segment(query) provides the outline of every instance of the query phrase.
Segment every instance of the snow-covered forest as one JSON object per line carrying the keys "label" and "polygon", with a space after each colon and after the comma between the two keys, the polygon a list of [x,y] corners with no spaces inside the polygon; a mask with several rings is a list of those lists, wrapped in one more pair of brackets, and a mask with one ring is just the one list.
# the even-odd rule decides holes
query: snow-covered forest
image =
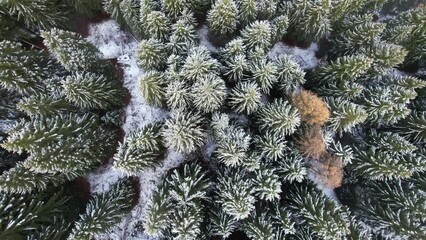
{"label": "snow-covered forest", "polygon": [[285,240],[323,239],[328,240],[414,240],[426,238],[426,6],[422,0],[1,0],[0,5],[0,240]]}

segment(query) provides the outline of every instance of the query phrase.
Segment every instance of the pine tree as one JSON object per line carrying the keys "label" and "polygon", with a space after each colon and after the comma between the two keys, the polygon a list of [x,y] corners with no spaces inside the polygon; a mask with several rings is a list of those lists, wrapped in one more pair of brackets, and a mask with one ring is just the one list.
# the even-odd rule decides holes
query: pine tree
{"label": "pine tree", "polygon": [[256,122],[261,130],[273,134],[277,134],[278,137],[283,137],[290,134],[294,133],[299,125],[301,120],[300,115],[296,108],[292,107],[288,102],[282,99],[277,99],[272,102],[266,105],[257,112],[257,120]]}
{"label": "pine tree", "polygon": [[245,56],[241,54],[229,58],[229,59],[225,60],[225,65],[224,74],[226,75],[229,82],[238,82],[240,81],[246,76],[249,69],[249,65],[247,60]]}
{"label": "pine tree", "polygon": [[137,52],[138,62],[139,66],[146,70],[154,70],[152,69],[162,70],[167,57],[166,47],[165,44],[158,40],[153,38],[146,40],[145,39],[140,42]]}
{"label": "pine tree", "polygon": [[254,0],[239,0],[237,1],[239,12],[239,23],[243,25],[244,26],[252,22],[257,18],[258,6],[258,1]]}
{"label": "pine tree", "polygon": [[269,201],[279,200],[280,199],[281,187],[281,183],[277,174],[276,175],[272,169],[270,169],[264,168],[257,171],[256,172],[256,176],[253,181],[254,188],[255,190],[255,194],[259,199]]}
{"label": "pine tree", "polygon": [[217,190],[218,198],[217,202],[221,205],[224,212],[232,216],[236,219],[239,220],[247,218],[255,208],[254,204],[256,200],[253,195],[254,194],[252,182],[248,179],[244,179],[245,171],[240,169],[236,169],[226,168],[225,170],[220,172],[218,177],[217,184]]}
{"label": "pine tree", "polygon": [[47,47],[52,55],[69,71],[87,71],[99,73],[108,73],[106,69],[111,69],[109,65],[102,59],[102,55],[97,48],[77,34],[71,32],[58,29],[51,29],[53,30],[41,32],[41,35],[44,39],[44,43]]}
{"label": "pine tree", "polygon": [[257,21],[253,22],[248,25],[242,30],[241,35],[244,41],[245,45],[249,48],[259,47],[259,48],[267,50],[271,47],[273,38],[273,33],[271,23],[268,21]]}
{"label": "pine tree", "polygon": [[161,124],[156,123],[144,126],[142,129],[125,137],[124,141],[119,146],[117,152],[114,156],[115,161],[113,164],[114,168],[124,172],[129,175],[134,175],[143,170],[156,164],[163,154],[164,148],[160,134]]}
{"label": "pine tree", "polygon": [[170,22],[166,15],[162,12],[160,11],[151,11],[146,15],[145,22],[144,21],[147,36],[150,38],[159,39],[157,40],[163,41],[167,39],[170,33]]}
{"label": "pine tree", "polygon": [[212,235],[214,236],[218,236],[224,238],[226,238],[230,236],[237,228],[237,221],[231,216],[224,212],[222,208],[216,204],[213,208],[211,208],[208,215],[210,220]]}
{"label": "pine tree", "polygon": [[191,82],[195,82],[197,80],[202,76],[212,74],[216,75],[219,69],[219,64],[216,60],[211,57],[208,49],[202,46],[196,47],[191,49],[188,56],[185,60],[184,64],[182,68],[182,75]]}
{"label": "pine tree", "polygon": [[52,116],[60,114],[63,114],[68,111],[72,111],[77,110],[67,102],[63,96],[57,96],[56,94],[52,95],[44,94],[35,95],[23,98],[17,105],[18,109],[24,112],[30,116]]}
{"label": "pine tree", "polygon": [[164,83],[163,76],[161,72],[153,71],[146,71],[140,78],[139,83],[139,87],[142,95],[145,100],[150,104],[157,107],[161,107],[164,105],[165,101],[165,96]]}
{"label": "pine tree", "polygon": [[192,85],[191,92],[190,96],[192,97],[192,102],[198,111],[207,113],[215,111],[221,108],[225,101],[227,95],[227,91],[225,83],[221,78],[215,75],[204,75],[196,82]]}
{"label": "pine tree", "polygon": [[298,182],[302,182],[307,174],[307,169],[304,163],[304,161],[301,155],[300,155],[298,151],[292,148],[290,152],[284,155],[284,158],[279,161],[279,166],[277,169],[277,171],[282,179],[291,183],[295,181]]}
{"label": "pine tree", "polygon": [[238,10],[237,6],[233,0],[217,0],[214,5],[207,15],[207,22],[209,29],[213,31],[216,35],[227,35],[231,34],[236,30],[238,21]]}
{"label": "pine tree", "polygon": [[338,239],[342,238],[349,233],[349,217],[345,208],[341,206],[337,205],[337,203],[329,199],[322,193],[317,190],[312,186],[308,187],[304,186],[299,186],[290,192],[287,199],[291,202],[291,206],[297,213],[302,222],[307,225],[309,229],[310,229],[324,239]]}
{"label": "pine tree", "polygon": [[108,79],[104,76],[90,73],[76,73],[75,75],[69,76],[62,82],[62,85],[64,90],[65,98],[74,105],[83,109],[108,109],[120,105],[124,94],[115,80]]}
{"label": "pine tree", "polygon": [[248,81],[250,82],[241,82],[236,85],[231,91],[229,99],[229,103],[234,110],[238,113],[245,113],[249,115],[257,111],[261,105],[261,99],[262,95],[260,89],[256,83]]}
{"label": "pine tree", "polygon": [[79,220],[76,222],[69,239],[88,239],[102,233],[106,232],[117,223],[120,222],[123,215],[130,211],[132,207],[131,199],[133,198],[134,193],[129,180],[125,179],[116,183],[107,192],[95,194],[87,205],[84,213],[80,215]]}
{"label": "pine tree", "polygon": [[422,163],[424,156],[416,153],[406,154],[394,154],[388,151],[379,150],[374,148],[371,148],[364,151],[357,149],[353,163],[355,171],[361,176],[371,179],[376,180],[401,179],[409,178],[416,172],[424,171],[425,167]]}
{"label": "pine tree", "polygon": [[282,54],[274,59],[274,63],[277,69],[278,87],[285,92],[290,93],[294,91],[298,88],[305,83],[305,78],[304,80],[305,73],[295,61],[288,55]]}
{"label": "pine tree", "polygon": [[256,61],[250,66],[249,71],[251,72],[252,76],[251,80],[259,85],[260,88],[263,93],[268,94],[277,81],[277,69],[273,62],[268,61],[265,57],[262,60]]}
{"label": "pine tree", "polygon": [[169,186],[166,181],[163,181],[163,184],[159,186],[153,194],[148,206],[145,221],[145,230],[148,235],[154,237],[162,236],[164,232],[170,223],[169,215],[173,212],[173,205],[170,199],[169,190]]}
{"label": "pine tree", "polygon": [[[49,195],[46,193],[36,193],[19,195],[12,193],[0,192],[0,239],[26,239],[33,235],[34,235],[41,231],[45,231],[49,230],[49,233],[57,232],[58,236],[64,238],[69,227],[69,223],[64,221],[64,214],[68,209],[63,208],[69,203],[69,199],[64,196],[63,192],[59,192]],[[62,222],[62,226],[56,224]],[[53,228],[48,229],[49,225]]]}
{"label": "pine tree", "polygon": [[287,150],[286,141],[276,135],[271,134],[267,131],[265,135],[260,136],[255,139],[256,149],[258,150],[262,157],[266,159],[267,161],[271,161],[275,162],[282,158],[284,155],[285,150]]}
{"label": "pine tree", "polygon": [[205,130],[203,128],[203,118],[199,114],[192,112],[175,111],[171,113],[171,118],[166,120],[163,128],[161,133],[164,139],[164,144],[168,147],[181,153],[189,153],[194,151],[203,144],[205,140],[206,134]]}
{"label": "pine tree", "polygon": [[167,102],[167,106],[172,110],[177,109],[187,109],[190,107],[191,103],[191,97],[188,86],[184,81],[178,80],[179,81],[174,81],[167,85],[165,89],[165,98]]}
{"label": "pine tree", "polygon": [[200,200],[207,198],[207,194],[206,190],[210,185],[209,180],[205,173],[199,165],[193,164],[187,164],[183,166],[183,172],[179,172],[178,170],[174,170],[168,178],[167,180],[170,187],[170,193],[171,198],[176,204],[182,208],[187,207],[196,207]]}
{"label": "pine tree", "polygon": [[326,101],[331,110],[330,125],[334,130],[340,133],[347,132],[351,132],[356,125],[361,124],[367,119],[367,113],[362,106],[356,104],[341,98],[335,98],[329,97],[331,98],[326,98]]}
{"label": "pine tree", "polygon": [[24,50],[21,44],[8,41],[0,41],[0,75],[1,73],[0,86],[11,91],[16,91],[22,94],[36,93],[44,89],[41,82],[48,74],[41,64],[45,58],[44,54],[36,52],[35,50]]}

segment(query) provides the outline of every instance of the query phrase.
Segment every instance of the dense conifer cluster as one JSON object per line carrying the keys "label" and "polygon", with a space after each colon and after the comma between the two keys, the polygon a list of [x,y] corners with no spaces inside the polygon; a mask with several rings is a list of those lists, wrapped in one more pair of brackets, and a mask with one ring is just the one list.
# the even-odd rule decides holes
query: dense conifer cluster
{"label": "dense conifer cluster", "polygon": [[[112,229],[131,210],[137,196],[134,191],[135,178],[124,178],[101,193],[92,193],[89,199],[82,200],[72,193],[73,183],[111,158],[112,169],[128,177],[137,177],[146,170],[158,167],[170,152],[182,153],[187,161],[168,172],[157,185],[145,208],[141,229],[134,229],[133,235],[144,234],[157,239],[225,239],[240,231],[249,239],[281,240],[289,239],[425,239],[426,129],[425,87],[426,51],[426,7],[411,0],[414,8],[402,11],[401,4],[394,1],[352,0],[90,0],[31,1],[7,0],[0,3],[0,123],[13,123],[7,131],[0,128],[0,239],[94,239]],[[77,14],[92,16],[106,12],[139,41],[135,54],[142,73],[139,77],[138,92],[148,105],[168,111],[167,117],[126,134],[122,140],[118,138],[120,111],[124,104],[125,91],[121,86],[115,65],[103,58],[101,52],[84,38],[70,30],[70,16]],[[306,47],[313,43],[319,44],[320,65],[311,68],[304,68],[297,56],[275,51],[276,43]],[[208,29],[209,43],[199,41],[203,29]],[[385,13],[392,14],[390,18],[378,18]]]}

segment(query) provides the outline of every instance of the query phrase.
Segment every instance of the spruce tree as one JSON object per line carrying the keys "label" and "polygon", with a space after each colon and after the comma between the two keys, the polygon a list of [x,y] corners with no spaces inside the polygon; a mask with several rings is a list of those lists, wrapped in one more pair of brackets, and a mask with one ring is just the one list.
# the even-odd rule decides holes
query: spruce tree
{"label": "spruce tree", "polygon": [[401,121],[397,125],[398,128],[401,134],[402,135],[406,136],[418,143],[421,143],[426,141],[426,112],[412,112],[407,118]]}
{"label": "spruce tree", "polygon": [[329,97],[331,98],[326,98],[326,101],[331,110],[330,125],[334,130],[340,133],[347,132],[351,132],[356,125],[361,124],[367,119],[367,113],[362,106],[356,104],[341,98],[335,98]]}
{"label": "spruce tree", "polygon": [[[61,191],[56,193],[50,194],[37,192],[30,194],[21,194],[7,193],[2,191],[0,194],[0,235],[1,239],[26,239],[42,231],[46,231],[46,235],[56,233],[60,238],[64,238],[69,227],[69,223],[65,219],[64,213],[70,209],[65,209],[69,201]],[[63,223],[62,227],[60,224],[57,223]]]}
{"label": "spruce tree", "polygon": [[164,139],[165,146],[181,153],[189,153],[194,151],[202,145],[205,141],[206,133],[203,127],[203,118],[198,114],[194,112],[185,112],[178,110],[171,113],[171,118],[166,120],[161,133]]}
{"label": "spruce tree", "polygon": [[41,81],[49,75],[41,64],[46,56],[45,55],[34,50],[24,50],[21,44],[9,41],[0,41],[0,75],[1,73],[0,86],[11,91],[16,91],[22,94],[36,93],[44,89]]}
{"label": "spruce tree", "polygon": [[259,152],[263,158],[264,158],[268,161],[272,161],[275,162],[282,158],[284,155],[285,150],[287,149],[286,142],[285,140],[279,137],[268,132],[265,134],[256,138],[255,141],[256,148]]}
{"label": "spruce tree", "polygon": [[229,61],[239,55],[245,56],[247,47],[244,43],[244,41],[242,38],[238,37],[237,37],[226,44],[224,48],[221,49],[221,57],[225,58],[223,59]]}
{"label": "spruce tree", "polygon": [[117,152],[114,156],[115,163],[113,163],[113,167],[130,175],[134,175],[143,170],[156,164],[163,154],[164,148],[160,134],[161,124],[156,123],[147,125],[138,131],[126,136],[123,142],[119,146]]}
{"label": "spruce tree", "polygon": [[111,80],[103,76],[90,73],[76,73],[75,75],[69,76],[62,82],[62,85],[64,90],[65,98],[72,104],[82,109],[108,109],[120,105],[124,94],[115,79]]}
{"label": "spruce tree", "polygon": [[172,214],[171,232],[173,235],[173,239],[184,240],[195,240],[199,239],[200,232],[200,227],[202,220],[202,210],[195,206],[184,206],[179,208],[175,209],[173,216]]}
{"label": "spruce tree", "polygon": [[258,1],[254,0],[238,0],[237,3],[239,11],[239,23],[243,25],[244,26],[252,22],[257,18],[258,6]]}
{"label": "spruce tree", "polygon": [[102,11],[102,1],[100,0],[66,0],[67,4],[72,6],[77,12],[84,15],[93,17],[93,16]]}
{"label": "spruce tree", "polygon": [[256,176],[253,181],[254,188],[255,190],[255,194],[259,199],[269,201],[279,200],[280,198],[280,193],[282,192],[281,187],[281,183],[278,175],[274,173],[274,171],[270,169],[265,168],[257,171],[256,172]]}
{"label": "spruce tree", "polygon": [[241,54],[235,56],[228,58],[230,59],[225,60],[225,68],[224,70],[226,75],[229,82],[238,82],[240,81],[246,76],[249,69],[249,65],[247,60],[245,56]]}
{"label": "spruce tree", "polygon": [[209,216],[212,234],[214,236],[218,236],[224,238],[226,238],[230,236],[237,228],[237,221],[231,216],[224,212],[222,208],[221,209],[219,205],[215,204],[209,212]]}
{"label": "spruce tree", "polygon": [[163,41],[167,39],[170,33],[170,22],[166,15],[163,12],[159,11],[152,11],[147,14],[145,18],[144,27],[146,30],[146,35],[150,38],[159,39],[157,40]]}
{"label": "spruce tree", "polygon": [[263,93],[268,94],[277,81],[277,69],[275,65],[271,62],[265,58],[258,61],[256,61],[250,66],[249,71],[250,71],[252,76],[251,80],[259,85],[260,88]]}
{"label": "spruce tree", "polygon": [[374,70],[380,73],[379,69],[381,68],[386,69],[390,68],[395,67],[404,62],[405,56],[407,55],[407,51],[400,46],[383,42],[380,42],[368,47],[363,51],[367,57],[374,60],[373,63]]}
{"label": "spruce tree", "polygon": [[272,46],[273,34],[271,23],[268,21],[255,21],[246,26],[242,31],[241,34],[242,37],[246,46],[250,48],[258,47],[265,50],[269,49]]}
{"label": "spruce tree", "polygon": [[251,136],[245,132],[242,128],[229,124],[229,116],[225,114],[214,114],[212,120],[211,126],[213,130],[213,134],[215,138],[217,145],[215,152],[217,159],[221,162],[228,166],[234,167],[237,166],[243,166],[247,160],[248,157],[247,154],[250,146]]}
{"label": "spruce tree", "polygon": [[54,94],[50,95],[46,94],[39,94],[23,98],[17,105],[18,109],[24,112],[30,116],[43,116],[47,117],[65,113],[65,112],[70,111],[74,111],[77,109],[72,106],[66,101],[65,97],[58,94]]}
{"label": "spruce tree", "polygon": [[148,71],[144,73],[143,74],[140,78],[139,86],[141,94],[146,101],[150,104],[157,107],[161,107],[163,106],[165,102],[165,98],[164,81],[162,73],[157,71]]}
{"label": "spruce tree", "polygon": [[106,232],[117,223],[120,222],[123,215],[130,211],[132,207],[131,198],[132,200],[134,194],[130,180],[124,179],[116,183],[107,192],[95,194],[88,204],[87,204],[85,212],[80,215],[79,220],[77,220],[71,234],[68,239],[89,239],[99,234]]}
{"label": "spruce tree", "polygon": [[329,19],[331,7],[331,1],[319,1],[299,0],[295,0],[287,4],[284,11],[288,11],[289,16],[290,20],[290,32],[295,38],[303,41],[309,43],[312,41],[317,41],[328,34],[331,28]]}
{"label": "spruce tree", "polygon": [[189,89],[190,89],[186,82],[181,80],[176,80],[167,85],[165,89],[165,98],[167,102],[167,106],[171,109],[173,110],[180,109],[188,109],[191,105],[191,95]]}
{"label": "spruce tree", "polygon": [[88,169],[108,155],[114,134],[100,125],[98,119],[92,115],[87,114],[82,116],[75,114],[61,115],[56,117],[46,118],[36,118],[29,121],[20,121],[11,131],[9,136],[2,145],[7,150],[21,153],[25,151],[30,155],[23,164],[25,166],[37,172],[62,172],[67,173],[84,170]]}
{"label": "spruce tree", "polygon": [[256,121],[259,126],[260,130],[271,133],[271,134],[275,134],[279,137],[283,137],[290,134],[294,133],[299,125],[301,120],[300,115],[296,108],[292,107],[288,102],[282,99],[276,99],[271,103],[267,104],[256,113],[257,119]]}
{"label": "spruce tree", "polygon": [[216,35],[227,35],[231,34],[236,30],[238,21],[238,9],[236,3],[232,0],[217,0],[212,8],[207,15],[207,22],[209,29],[213,31]]}
{"label": "spruce tree", "polygon": [[351,56],[347,56],[341,57],[329,63],[321,65],[319,68],[317,68],[315,73],[318,80],[322,82],[333,82],[354,81],[363,74],[365,74],[372,64],[374,60],[361,55],[353,55]]}
{"label": "spruce tree", "polygon": [[247,218],[255,209],[254,203],[256,201],[254,197],[253,183],[249,179],[244,179],[245,171],[237,168],[236,169],[226,168],[225,170],[220,172],[218,177],[218,181],[217,190],[218,198],[217,202],[222,206],[224,212],[232,216],[236,219],[239,220]]}
{"label": "spruce tree", "polygon": [[199,201],[207,198],[207,193],[206,191],[210,184],[209,180],[205,173],[199,165],[193,164],[185,164],[182,173],[176,170],[171,173],[167,180],[170,187],[170,191],[169,193],[172,200],[179,206],[183,208],[188,207],[193,207],[197,208],[197,204],[199,204]]}
{"label": "spruce tree", "polygon": [[307,174],[308,171],[306,166],[305,165],[303,158],[296,149],[292,148],[291,149],[288,153],[287,152],[284,156],[279,162],[279,166],[277,167],[277,171],[279,175],[283,180],[291,183],[295,181],[298,182],[302,182]]}
{"label": "spruce tree", "polygon": [[162,70],[164,67],[164,63],[167,57],[167,53],[165,44],[158,40],[153,38],[146,40],[145,39],[140,42],[137,52],[138,62],[139,66],[146,70],[154,70],[152,69]]}
{"label": "spruce tree", "polygon": [[299,186],[295,189],[291,191],[287,198],[291,202],[291,207],[297,211],[297,215],[303,223],[307,225],[309,229],[313,231],[324,239],[338,239],[342,238],[349,233],[349,217],[347,211],[344,207],[337,205],[337,203],[332,200],[327,198],[323,193],[317,190],[312,186]]}
{"label": "spruce tree", "polygon": [[274,229],[272,223],[271,225],[272,220],[270,215],[264,212],[262,213],[259,211],[245,219],[243,223],[243,227],[244,231],[248,236],[251,239],[255,239],[272,240],[276,239]]}
{"label": "spruce tree", "polygon": [[304,80],[305,73],[295,61],[288,55],[282,54],[277,57],[274,61],[277,69],[278,87],[284,91],[290,93],[294,91],[298,88],[305,83],[305,78]]}
{"label": "spruce tree", "polygon": [[354,168],[358,175],[375,180],[381,180],[402,179],[411,177],[414,173],[424,171],[425,167],[422,163],[424,156],[420,153],[398,154],[373,148],[365,150],[359,150],[357,149],[353,163]]}
{"label": "spruce tree", "polygon": [[123,12],[120,6],[122,1],[120,0],[103,0],[102,2],[103,10],[107,13],[121,25],[125,25],[125,20],[123,14]]}
{"label": "spruce tree", "polygon": [[199,46],[201,47],[196,47],[191,49],[187,57],[184,62],[182,69],[182,74],[185,78],[191,82],[194,82],[204,75],[215,74],[219,71],[219,65],[218,61],[211,57],[208,49],[203,46]]}
{"label": "spruce tree", "polygon": [[251,114],[257,111],[261,105],[261,99],[262,95],[260,89],[256,83],[250,81],[248,82],[241,82],[236,85],[231,91],[229,99],[229,103],[234,110],[238,113],[242,113]]}
{"label": "spruce tree", "polygon": [[170,199],[169,190],[169,186],[165,180],[162,185],[158,186],[157,190],[153,194],[148,206],[145,221],[145,229],[146,233],[150,236],[157,237],[162,236],[164,232],[170,223],[169,215],[173,212],[173,205]]}
{"label": "spruce tree", "polygon": [[219,76],[211,75],[205,75],[200,78],[192,85],[191,90],[190,96],[192,97],[192,102],[195,107],[198,111],[207,113],[215,111],[221,108],[225,101],[227,95],[227,91],[225,83]]}
{"label": "spruce tree", "polygon": [[107,73],[109,66],[102,58],[102,55],[97,48],[77,34],[71,32],[58,29],[55,28],[49,31],[42,32],[41,35],[44,39],[44,43],[47,47],[52,55],[69,71],[87,71],[99,73]]}

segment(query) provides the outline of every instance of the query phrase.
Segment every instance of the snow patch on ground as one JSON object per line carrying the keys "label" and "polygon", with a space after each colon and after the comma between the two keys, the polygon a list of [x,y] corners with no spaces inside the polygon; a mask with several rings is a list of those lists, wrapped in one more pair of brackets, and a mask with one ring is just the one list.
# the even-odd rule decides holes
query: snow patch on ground
{"label": "snow patch on ground", "polygon": [[291,55],[294,59],[294,60],[298,62],[302,69],[309,69],[314,68],[319,65],[320,60],[316,58],[315,53],[317,50],[318,52],[318,47],[317,43],[312,43],[307,49],[303,49],[298,47],[292,47],[287,45],[282,42],[277,42],[273,47],[268,53],[268,58],[272,59],[282,54],[284,54]]}
{"label": "snow patch on ground", "polygon": [[[128,89],[131,97],[128,105],[125,109],[125,122],[122,127],[126,135],[139,129],[151,122],[160,121],[168,116],[168,112],[162,109],[149,106],[142,97],[139,91],[139,79],[143,72],[137,64],[136,50],[138,46],[138,42],[131,36],[120,29],[119,25],[113,20],[109,20],[100,23],[91,25],[90,27],[88,40],[96,46],[104,55],[106,59],[116,59],[123,69],[124,87]],[[179,166],[185,160],[183,155],[173,151],[168,151],[166,158],[157,166],[145,170],[137,175],[140,185],[140,195],[139,202],[127,216],[107,234],[100,235],[96,239],[103,240],[136,239],[140,240],[153,239],[143,235],[131,236],[137,231],[133,230],[144,221],[145,213],[150,197],[167,172],[171,169]],[[126,175],[112,168],[112,159],[107,165],[88,175],[87,178],[91,186],[91,192],[98,193],[108,191],[112,184],[116,183],[119,179]]]}
{"label": "snow patch on ground", "polygon": [[218,50],[218,48],[211,43],[208,36],[209,34],[208,28],[206,25],[202,25],[201,28],[198,29],[198,33],[200,41],[200,46],[204,46],[209,50],[212,52],[217,52]]}

